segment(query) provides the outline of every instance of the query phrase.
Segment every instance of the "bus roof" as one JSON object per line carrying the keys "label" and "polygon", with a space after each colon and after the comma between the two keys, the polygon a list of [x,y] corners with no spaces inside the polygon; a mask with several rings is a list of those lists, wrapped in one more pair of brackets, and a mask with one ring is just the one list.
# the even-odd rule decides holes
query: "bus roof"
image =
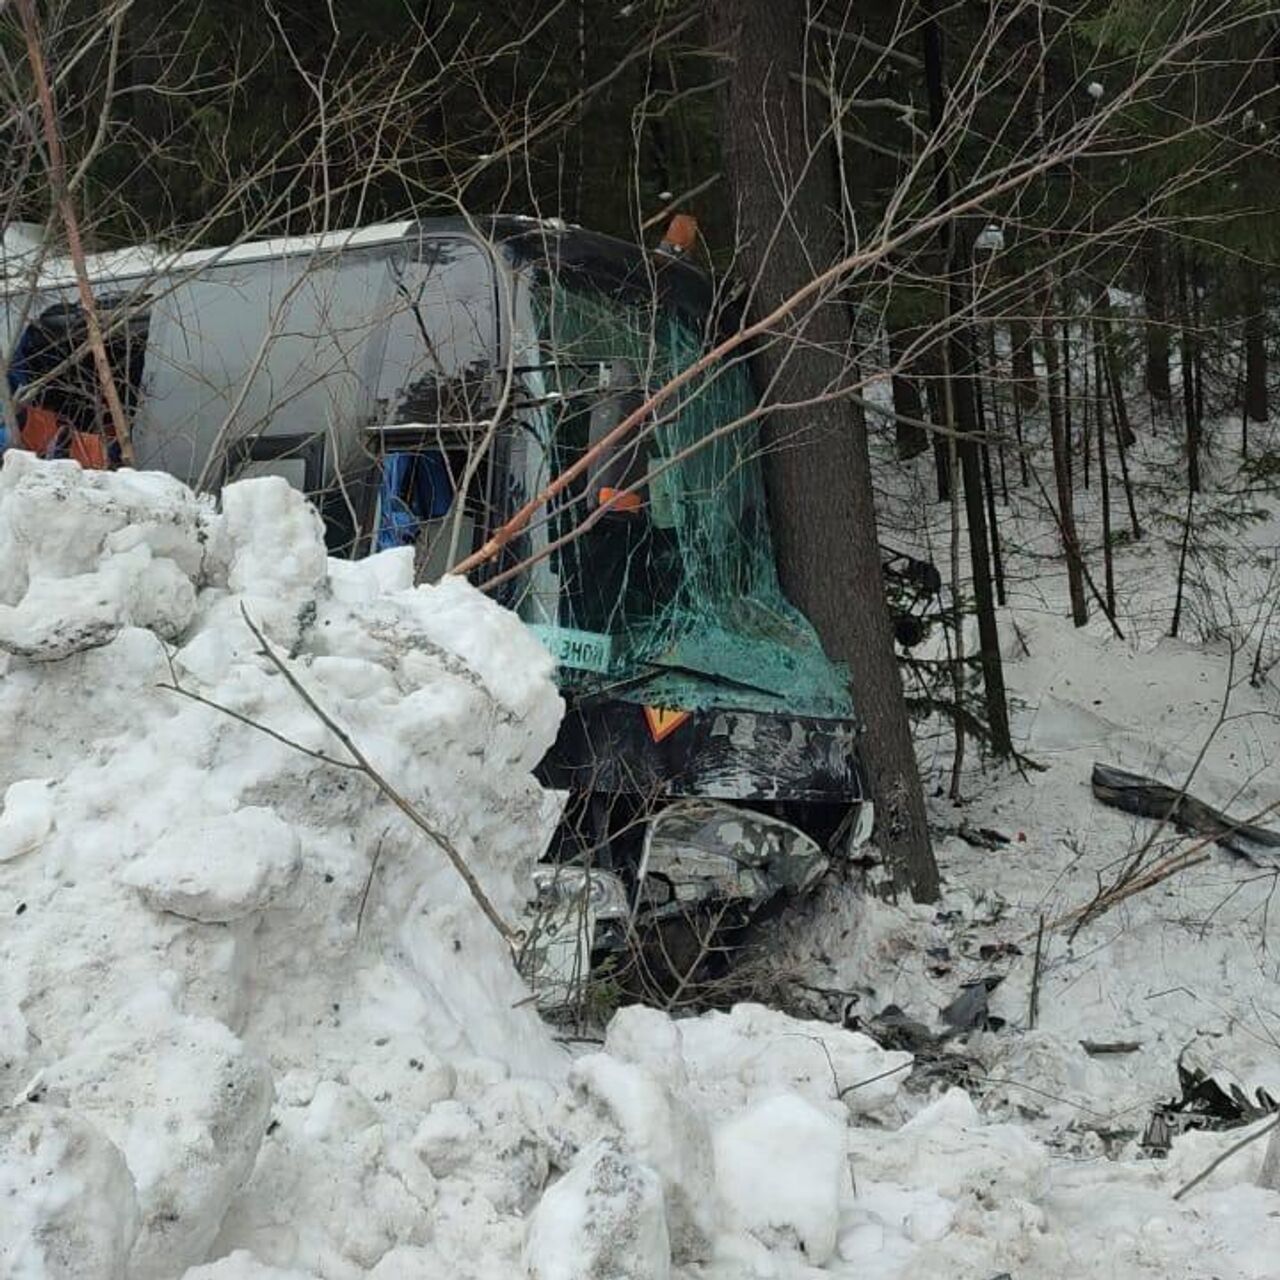
{"label": "bus roof", "polygon": [[[419,224],[410,220],[324,233],[246,241],[234,245],[181,252],[150,244],[86,255],[85,266],[91,282],[122,281],[175,272],[190,272],[211,264],[262,261],[280,257],[330,252],[350,248],[389,244],[403,239]],[[30,288],[32,267],[38,263],[37,287],[51,289],[73,286],[76,278],[72,261],[68,256],[49,256],[39,263],[39,248],[27,242],[15,244],[6,237],[0,268],[0,280]]]}
{"label": "bus roof", "polygon": [[[635,244],[557,220],[505,213],[469,218],[459,215],[397,221],[316,234],[277,237],[185,252],[156,245],[141,245],[87,255],[85,267],[93,285],[145,281],[163,275],[193,274],[211,265],[255,262],[393,244],[423,233],[471,235],[508,245],[517,259],[543,259],[559,270],[584,271],[615,286],[648,284],[652,268],[660,268],[663,294],[697,311],[710,306],[711,284],[700,270],[688,262],[655,257]],[[6,229],[0,251],[0,293],[24,293],[32,288],[32,267],[38,267],[34,286],[40,291],[72,288],[77,281],[70,257],[49,255],[41,262],[38,229],[16,224]]]}

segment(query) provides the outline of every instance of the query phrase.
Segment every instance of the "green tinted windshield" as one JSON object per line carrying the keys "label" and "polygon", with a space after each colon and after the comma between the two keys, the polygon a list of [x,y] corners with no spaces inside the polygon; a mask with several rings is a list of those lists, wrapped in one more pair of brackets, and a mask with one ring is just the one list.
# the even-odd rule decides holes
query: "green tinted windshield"
{"label": "green tinted windshield", "polygon": [[[561,682],[570,687],[609,688],[614,695],[648,703],[680,707],[722,706],[839,717],[851,715],[845,672],[827,659],[809,622],[784,598],[778,582],[766,512],[752,381],[744,361],[725,361],[690,383],[581,479],[550,514],[548,533],[553,543],[578,529],[594,513],[595,522],[552,554],[557,600],[552,648],[561,659]],[[554,407],[548,418],[548,471],[558,474],[658,387],[702,354],[705,335],[681,314],[543,276],[534,289],[533,308],[539,332],[544,385]],[[600,503],[612,492],[628,493],[600,515]]]}

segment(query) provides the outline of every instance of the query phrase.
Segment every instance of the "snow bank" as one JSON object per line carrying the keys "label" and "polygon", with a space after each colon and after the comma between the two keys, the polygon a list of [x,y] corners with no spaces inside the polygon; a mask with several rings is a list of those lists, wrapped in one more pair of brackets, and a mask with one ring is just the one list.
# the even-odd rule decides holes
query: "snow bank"
{"label": "snow bank", "polygon": [[259,650],[241,610],[259,624],[302,685],[466,859],[504,919],[516,922],[557,811],[530,772],[555,735],[560,709],[545,653],[514,619],[460,581],[414,591],[408,553],[352,564],[326,561],[319,518],[287,484],[267,478],[229,487],[220,513],[164,475],[90,472],[9,452],[0,481],[0,719],[9,731],[0,753],[0,895],[9,921],[0,937],[0,1082],[8,1100],[0,1167],[11,1182],[38,1152],[44,1181],[5,1208],[20,1217],[3,1232],[7,1274],[171,1276],[246,1242],[262,1262],[351,1275],[418,1236],[438,1188],[414,1136],[434,1103],[485,1092],[517,1064],[522,1075],[552,1081],[564,1073],[564,1057],[527,1003],[506,945],[482,915],[440,850],[350,767],[343,748]]}
{"label": "snow bank", "polygon": [[[820,1273],[859,1278],[1178,1274],[1206,1255],[1223,1278],[1267,1275],[1279,1243],[1280,1195],[1251,1187],[1262,1151],[1226,1166],[1184,1203],[1169,1193],[1229,1143],[1231,1135],[1180,1138],[1166,1164],[1060,1159],[1020,1123],[991,1123],[959,1089],[923,1102],[902,1091],[912,1059],[855,1032],[749,1005],[684,1021],[638,1007],[618,1012],[597,1049],[571,1057],[538,1019],[502,941],[439,848],[350,764],[343,746],[260,649],[244,615],[260,626],[291,674],[471,867],[501,916],[515,926],[559,807],[531,776],[562,711],[544,651],[513,618],[460,581],[414,590],[408,552],[348,564],[325,559],[318,517],[282,481],[262,478],[229,487],[220,512],[163,476],[90,473],[9,453],[0,476],[0,936],[0,1276],[34,1280],[511,1280],[811,1280]],[[907,954],[883,904],[851,905],[853,928],[829,945],[889,965]],[[1027,1061],[1056,1061],[1058,1039],[1026,1040]],[[900,925],[929,937],[928,920],[896,908]]]}
{"label": "snow bank", "polygon": [[[258,645],[252,619],[296,680],[469,864],[502,918],[516,926],[559,805],[531,776],[557,729],[561,707],[544,651],[516,620],[460,580],[414,590],[407,551],[353,563],[326,560],[317,515],[279,479],[230,485],[218,511],[163,475],[90,473],[11,452],[0,475],[0,716],[11,731],[0,750],[0,905],[11,921],[0,938],[1,1087],[0,1169],[7,1188],[0,1273],[36,1277],[205,1278],[504,1276],[648,1279],[759,1249],[830,1256],[849,1187],[843,1131],[851,1118],[893,1117],[897,1078],[845,1089],[910,1061],[854,1034],[753,1008],[682,1023],[644,1009],[616,1017],[602,1051],[571,1061],[534,1012],[502,941],[439,848],[384,798]],[[764,1211],[751,1173],[769,1162],[808,1178]]]}

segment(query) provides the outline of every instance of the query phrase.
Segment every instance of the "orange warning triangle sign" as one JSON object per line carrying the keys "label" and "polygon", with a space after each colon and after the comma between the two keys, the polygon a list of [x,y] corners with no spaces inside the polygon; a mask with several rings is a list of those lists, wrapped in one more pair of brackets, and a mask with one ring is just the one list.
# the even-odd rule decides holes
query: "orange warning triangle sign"
{"label": "orange warning triangle sign", "polygon": [[676,730],[692,715],[692,711],[652,706],[645,706],[643,710],[650,734],[655,743],[660,742]]}

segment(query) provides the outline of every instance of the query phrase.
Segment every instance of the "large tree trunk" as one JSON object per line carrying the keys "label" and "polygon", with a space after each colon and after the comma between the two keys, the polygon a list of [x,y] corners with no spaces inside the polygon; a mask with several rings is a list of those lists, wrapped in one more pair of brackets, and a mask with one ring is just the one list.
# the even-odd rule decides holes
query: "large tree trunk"
{"label": "large tree trunk", "polygon": [[[864,724],[863,748],[877,814],[877,837],[899,888],[921,902],[937,899],[938,875],[930,844],[922,789],[884,595],[866,426],[833,391],[847,378],[852,334],[847,308],[829,297],[796,317],[792,342],[773,342],[759,354],[763,385],[772,385],[777,402],[808,402],[802,414],[775,414],[764,426],[769,504],[781,581],[792,601],[809,616],[831,657],[849,664],[855,701]],[[720,101],[724,167],[739,218],[739,262],[752,289],[751,303],[757,311],[770,309],[812,280],[815,271],[836,259],[842,245],[834,211],[840,207],[834,162],[805,163],[824,122],[820,104],[805,101],[800,82],[807,34],[803,0],[706,0],[710,39],[728,54],[731,70]]]}
{"label": "large tree trunk", "polygon": [[[949,428],[953,427],[946,410],[945,377],[945,365],[943,349],[940,342],[928,348],[920,357],[918,365],[925,387],[930,422]],[[939,433],[932,433],[938,501],[949,501],[951,494],[951,446],[948,437]]]}

